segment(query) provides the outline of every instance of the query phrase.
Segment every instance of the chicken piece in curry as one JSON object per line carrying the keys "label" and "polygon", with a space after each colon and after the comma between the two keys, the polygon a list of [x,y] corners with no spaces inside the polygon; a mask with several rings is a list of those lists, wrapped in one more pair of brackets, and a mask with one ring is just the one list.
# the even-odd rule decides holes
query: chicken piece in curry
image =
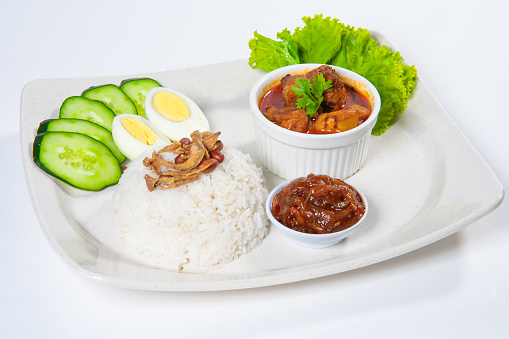
{"label": "chicken piece in curry", "polygon": [[[302,74],[295,75],[289,74],[283,77],[280,82],[265,94],[260,101],[260,109],[266,118],[284,128],[298,132],[312,134],[328,134],[346,131],[356,127],[368,119],[371,113],[371,106],[367,98],[343,82],[332,67],[326,64]],[[330,81],[331,87],[323,91],[323,98],[319,108],[311,117],[305,109],[297,107],[297,102],[299,95],[293,90],[296,85],[296,78],[308,79],[312,84],[318,74],[322,74],[326,82]]]}

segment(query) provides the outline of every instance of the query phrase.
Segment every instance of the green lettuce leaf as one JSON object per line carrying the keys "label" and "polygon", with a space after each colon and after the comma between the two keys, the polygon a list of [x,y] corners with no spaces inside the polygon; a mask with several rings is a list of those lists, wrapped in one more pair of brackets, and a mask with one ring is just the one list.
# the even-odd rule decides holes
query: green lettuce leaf
{"label": "green lettuce leaf", "polygon": [[[316,16],[313,20],[309,17],[304,17],[303,20],[306,25],[302,28],[296,28],[295,32],[291,35],[287,35],[290,40],[299,46],[299,56],[301,63],[326,63],[335,55],[339,52],[342,44],[342,37],[345,33],[346,27],[336,19],[332,19],[328,17],[324,19],[320,16]],[[278,38],[285,40],[285,37],[278,34]]]}
{"label": "green lettuce leaf", "polygon": [[254,38],[249,41],[249,47],[251,50],[249,61],[250,66],[254,69],[261,69],[267,72],[286,66],[300,63],[298,55],[298,50],[296,44],[288,40],[276,41],[261,35],[254,31]]}
{"label": "green lettuce leaf", "polygon": [[376,87],[380,95],[382,103],[377,122],[372,132],[375,136],[383,134],[386,130],[406,108],[408,99],[416,85],[417,72],[414,66],[405,65],[399,52],[393,52],[386,46],[381,45],[371,37],[368,30],[344,25],[336,19],[316,14],[314,18],[304,16],[305,27],[296,29],[293,34],[287,29],[277,34],[278,41],[267,38],[255,32],[255,38],[248,43],[252,53],[249,59],[250,67],[262,69],[268,72],[287,65],[302,63],[317,63],[334,65],[349,69],[365,77]]}

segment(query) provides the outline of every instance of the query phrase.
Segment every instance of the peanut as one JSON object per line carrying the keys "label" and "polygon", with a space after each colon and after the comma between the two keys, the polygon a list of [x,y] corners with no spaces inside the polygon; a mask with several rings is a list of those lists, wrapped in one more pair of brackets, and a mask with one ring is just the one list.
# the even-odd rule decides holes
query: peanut
{"label": "peanut", "polygon": [[206,167],[207,167],[204,171],[203,169],[203,173],[209,173],[213,171],[217,166],[219,163],[217,159],[213,158],[210,158],[203,161],[199,164],[197,168],[200,169]]}
{"label": "peanut", "polygon": [[182,144],[187,145],[191,144],[191,140],[189,138],[185,137],[181,139],[180,142]]}
{"label": "peanut", "polygon": [[183,163],[187,161],[187,159],[183,158],[181,154],[180,154],[174,159],[174,163],[176,164],[180,164]]}
{"label": "peanut", "polygon": [[215,148],[215,151],[220,151],[222,150],[224,145],[223,144],[219,139],[214,145],[218,147]]}
{"label": "peanut", "polygon": [[213,150],[215,151],[210,152],[210,156],[215,159],[220,163],[222,163],[224,160],[224,154],[217,150]]}

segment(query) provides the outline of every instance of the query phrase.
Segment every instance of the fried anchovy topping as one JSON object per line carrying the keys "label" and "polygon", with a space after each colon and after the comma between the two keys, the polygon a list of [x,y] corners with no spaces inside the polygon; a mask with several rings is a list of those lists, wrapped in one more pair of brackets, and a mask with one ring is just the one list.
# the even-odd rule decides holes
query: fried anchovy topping
{"label": "fried anchovy topping", "polygon": [[[171,144],[164,147],[157,152],[153,151],[152,156],[143,159],[143,165],[153,172],[154,176],[146,174],[144,177],[149,192],[155,189],[166,189],[181,186],[199,179],[198,173],[208,173],[215,169],[219,162],[216,158],[211,158],[210,152],[218,152],[223,147],[222,142],[218,139],[220,132],[211,132],[207,131],[202,133],[197,130],[190,134],[191,139],[185,138],[180,141],[176,141]],[[179,159],[178,163],[166,160],[160,155],[167,152],[177,154]]]}

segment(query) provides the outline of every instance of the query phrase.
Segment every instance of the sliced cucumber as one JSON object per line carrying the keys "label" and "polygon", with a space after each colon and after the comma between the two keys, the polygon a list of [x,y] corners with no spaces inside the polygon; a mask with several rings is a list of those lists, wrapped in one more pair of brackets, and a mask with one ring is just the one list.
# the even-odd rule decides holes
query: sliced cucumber
{"label": "sliced cucumber", "polygon": [[117,183],[121,176],[121,170],[117,160],[111,151],[102,143],[84,134],[69,132],[46,132],[35,137],[33,148],[33,158],[36,165],[49,174],[73,186],[86,190],[97,191],[109,186]]}
{"label": "sliced cucumber", "polygon": [[112,84],[107,84],[109,85],[104,85],[90,88],[86,90],[82,93],[82,96],[93,100],[97,100],[102,102],[112,110],[116,115],[123,114],[137,114],[136,107],[131,99],[117,86]]}
{"label": "sliced cucumber", "polygon": [[90,121],[99,125],[111,132],[113,120],[115,115],[106,105],[99,101],[92,100],[81,96],[74,96],[66,99],[60,107],[60,118],[72,118]]}
{"label": "sliced cucumber", "polygon": [[117,147],[110,132],[103,127],[88,121],[77,119],[49,119],[40,123],[37,134],[40,134],[49,131],[74,132],[87,135],[101,142],[106,145],[117,159],[119,164],[122,164],[126,159],[126,158]]}
{"label": "sliced cucumber", "polygon": [[131,79],[125,80],[121,82],[120,89],[125,92],[128,97],[132,100],[135,105],[137,109],[138,115],[142,116],[146,118],[145,109],[145,98],[149,90],[156,87],[162,87],[156,80],[149,78],[142,78],[140,79]]}

